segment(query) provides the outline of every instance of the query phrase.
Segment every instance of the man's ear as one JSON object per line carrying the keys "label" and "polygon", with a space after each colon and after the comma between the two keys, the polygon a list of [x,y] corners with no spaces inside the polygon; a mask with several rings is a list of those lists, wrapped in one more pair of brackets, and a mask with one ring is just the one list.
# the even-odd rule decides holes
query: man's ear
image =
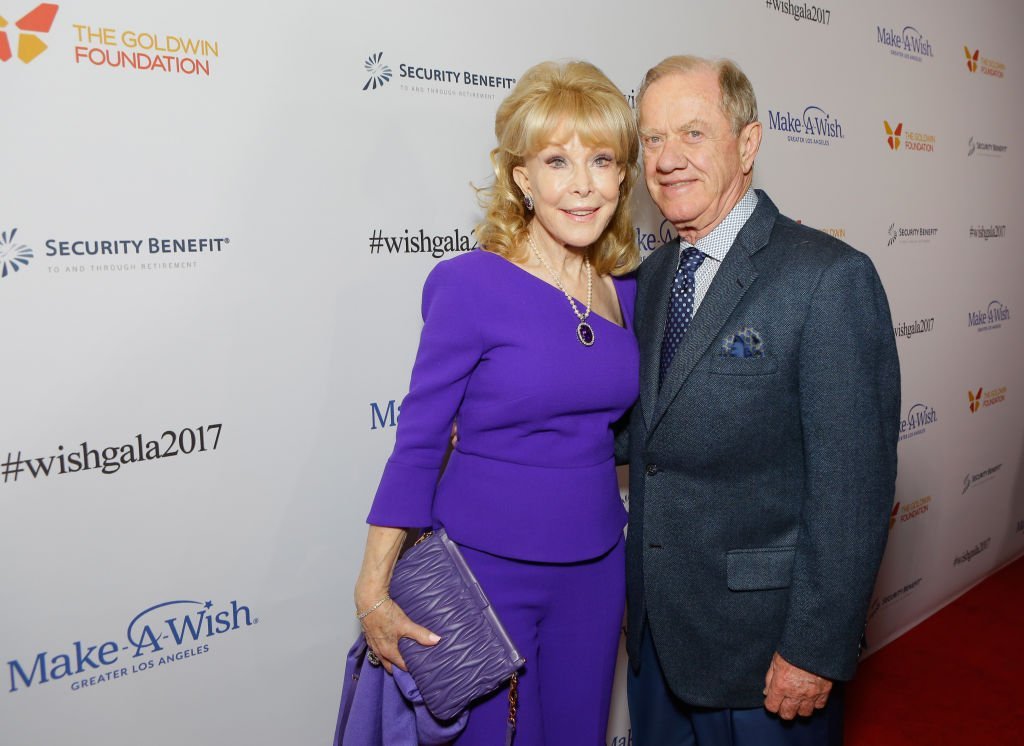
{"label": "man's ear", "polygon": [[760,146],[762,135],[762,126],[759,121],[755,121],[744,126],[739,135],[739,152],[742,170],[744,174],[748,174],[752,170],[756,156]]}

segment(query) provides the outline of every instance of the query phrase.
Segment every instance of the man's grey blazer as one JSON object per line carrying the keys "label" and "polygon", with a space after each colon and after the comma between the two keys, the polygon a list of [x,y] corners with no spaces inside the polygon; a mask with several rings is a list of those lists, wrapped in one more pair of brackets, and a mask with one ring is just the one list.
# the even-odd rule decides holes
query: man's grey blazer
{"label": "man's grey blazer", "polygon": [[886,540],[895,484],[900,392],[899,367],[887,298],[870,258],[838,240],[782,216],[767,195],[758,191],[758,204],[718,270],[659,388],[659,363],[670,289],[678,258],[678,240],[657,249],[639,268],[635,323],[641,354],[641,394],[617,454],[630,462],[630,513],[627,546],[628,652],[636,662],[645,614],[669,685],[676,696],[696,706],[745,708],[762,706],[765,674],[775,650],[796,666],[833,680],[851,679],[858,658],[867,608]]}

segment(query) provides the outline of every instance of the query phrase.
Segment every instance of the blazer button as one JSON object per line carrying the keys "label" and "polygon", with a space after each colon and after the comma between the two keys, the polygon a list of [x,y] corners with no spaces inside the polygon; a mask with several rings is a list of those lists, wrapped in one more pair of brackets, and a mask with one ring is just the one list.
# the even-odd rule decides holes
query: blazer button
{"label": "blazer button", "polygon": [[648,476],[653,476],[657,474],[659,470],[657,464],[648,464],[645,471]]}

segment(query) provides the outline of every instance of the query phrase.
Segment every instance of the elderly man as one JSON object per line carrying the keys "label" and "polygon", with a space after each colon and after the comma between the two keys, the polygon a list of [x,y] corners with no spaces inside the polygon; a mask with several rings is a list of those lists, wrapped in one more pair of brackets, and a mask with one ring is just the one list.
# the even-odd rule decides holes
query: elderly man
{"label": "elderly man", "polygon": [[646,180],[651,196],[681,237],[655,251],[640,267],[636,319],[641,355],[641,396],[619,445],[631,464],[631,506],[627,549],[629,696],[634,742],[642,745],[757,746],[841,743],[842,734],[840,682],[852,677],[859,654],[867,607],[884,546],[894,492],[899,401],[899,367],[886,296],[870,259],[839,241],[781,215],[766,193],[752,189],[752,171],[762,136],[752,84],[734,62],[672,56],[649,71],[640,90],[638,107]]}

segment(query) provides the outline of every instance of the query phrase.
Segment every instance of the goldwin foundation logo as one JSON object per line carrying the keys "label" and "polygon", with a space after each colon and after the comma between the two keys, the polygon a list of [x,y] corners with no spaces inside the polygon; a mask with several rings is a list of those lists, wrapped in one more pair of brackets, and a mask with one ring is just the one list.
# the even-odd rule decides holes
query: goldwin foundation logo
{"label": "goldwin foundation logo", "polygon": [[0,14],[0,62],[7,62],[13,58],[11,37],[16,36],[17,58],[27,65],[48,49],[48,45],[41,39],[39,35],[49,33],[60,6],[50,3],[41,3],[13,24],[19,33],[9,30],[8,21]]}

